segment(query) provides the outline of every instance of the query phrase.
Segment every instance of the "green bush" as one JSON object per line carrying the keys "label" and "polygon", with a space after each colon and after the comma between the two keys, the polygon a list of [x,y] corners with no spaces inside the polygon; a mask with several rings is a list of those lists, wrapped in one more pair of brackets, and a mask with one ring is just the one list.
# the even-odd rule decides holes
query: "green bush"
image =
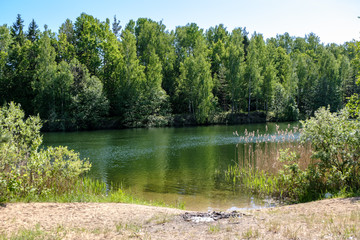
{"label": "green bush", "polygon": [[44,149],[39,149],[42,142],[42,137],[40,134],[41,123],[39,117],[29,117],[24,121],[24,112],[19,108],[21,106],[11,103],[7,106],[0,108],[0,127],[1,135],[3,140],[0,144],[0,201],[8,201],[14,198],[24,198],[30,195],[35,195],[60,194],[69,190],[75,182],[79,180],[79,176],[89,170],[91,166],[89,162],[80,160],[79,154],[67,149],[66,147],[60,147]]}
{"label": "green bush", "polygon": [[322,197],[327,193],[334,195],[340,195],[344,193],[350,194],[355,194],[359,192],[360,186],[360,123],[358,119],[350,120],[351,111],[347,108],[335,113],[331,113],[329,108],[321,108],[315,112],[315,116],[307,120],[302,122],[303,128],[300,136],[303,144],[309,142],[311,143],[312,155],[311,154],[312,161],[306,169],[300,170],[295,152],[290,152],[286,149],[280,153],[280,161],[286,162],[278,175],[279,181],[283,190],[284,196],[296,201],[304,201],[315,200]]}
{"label": "green bush", "polygon": [[326,186],[326,190],[332,192],[341,190],[345,188],[349,190],[358,190],[360,186],[360,123],[358,119],[350,120],[350,111],[346,108],[337,113],[331,113],[329,109],[320,108],[313,117],[303,123],[303,130],[301,136],[302,141],[310,141],[312,146],[314,163],[318,170],[323,182]]}

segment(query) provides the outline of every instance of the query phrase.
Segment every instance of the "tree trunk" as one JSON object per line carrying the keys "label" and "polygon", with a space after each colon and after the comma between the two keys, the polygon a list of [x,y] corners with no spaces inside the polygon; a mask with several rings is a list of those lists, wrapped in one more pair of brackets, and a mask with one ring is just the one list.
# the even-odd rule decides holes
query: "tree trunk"
{"label": "tree trunk", "polygon": [[248,113],[250,113],[251,98],[251,78],[249,78],[248,94],[249,95],[248,104]]}

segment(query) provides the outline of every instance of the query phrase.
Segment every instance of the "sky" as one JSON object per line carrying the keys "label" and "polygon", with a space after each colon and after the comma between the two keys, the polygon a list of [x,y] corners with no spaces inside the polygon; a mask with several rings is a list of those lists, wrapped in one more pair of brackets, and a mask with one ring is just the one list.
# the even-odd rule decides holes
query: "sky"
{"label": "sky", "polygon": [[229,32],[237,27],[245,28],[251,35],[255,32],[263,34],[265,38],[276,37],[276,35],[288,32],[291,36],[302,37],[312,32],[320,37],[320,41],[326,44],[331,43],[342,44],[347,41],[360,40],[360,0],[184,0],[180,1],[166,0],[96,0],[60,0],[56,1],[46,0],[20,0],[14,1],[0,0],[0,25],[5,24],[11,26],[15,21],[18,13],[22,16],[26,29],[33,18],[42,31],[45,24],[54,32],[58,32],[59,27],[68,18],[74,22],[79,15],[84,12],[104,21],[109,18],[112,23],[114,14],[124,27],[130,19],[136,20],[141,17],[149,18],[155,21],[162,21],[170,32],[178,26],[182,26],[193,22],[205,30],[223,23]]}

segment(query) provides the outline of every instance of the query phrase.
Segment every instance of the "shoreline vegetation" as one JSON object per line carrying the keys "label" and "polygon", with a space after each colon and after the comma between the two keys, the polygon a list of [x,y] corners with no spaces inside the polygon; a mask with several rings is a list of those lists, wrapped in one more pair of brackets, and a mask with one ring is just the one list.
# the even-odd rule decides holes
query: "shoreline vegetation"
{"label": "shoreline vegetation", "polygon": [[93,130],[117,129],[132,128],[141,128],[164,127],[188,127],[197,126],[220,125],[250,124],[255,123],[276,122],[277,119],[267,116],[265,112],[261,111],[255,111],[248,113],[235,113],[227,112],[219,113],[209,118],[208,122],[201,124],[197,122],[193,115],[189,114],[176,114],[165,116],[161,116],[157,121],[149,122],[134,123],[131,125],[122,125],[120,117],[105,118],[99,119],[97,124],[92,126],[92,128],[88,129],[80,129],[76,126],[65,120],[57,120],[58,124],[55,125],[45,120],[41,129],[42,132],[70,131]]}
{"label": "shoreline vegetation", "polygon": [[[0,203],[15,202],[121,202],[160,206],[167,206],[166,204],[158,202],[148,202],[137,199],[123,192],[120,188],[116,189],[112,187],[107,186],[104,182],[86,177],[86,173],[92,167],[87,159],[80,159],[79,154],[62,146],[53,148],[41,149],[42,137],[40,134],[41,124],[39,117],[30,117],[26,119],[24,112],[20,109],[20,105],[11,103],[7,106],[0,108]],[[178,203],[175,207],[180,208],[184,208],[183,203]]]}
{"label": "shoreline vegetation", "polygon": [[[247,131],[241,136],[235,133],[244,144],[237,144],[237,164],[228,168],[224,175],[225,179],[235,187],[241,187],[256,195],[275,198],[287,202],[302,202],[316,200],[331,196],[356,196],[360,194],[360,120],[348,120],[355,113],[346,108],[337,113],[331,113],[329,108],[321,108],[316,112],[314,117],[301,122],[303,128],[283,129],[277,128],[276,135],[270,135],[266,132],[262,134]],[[25,120],[25,115],[20,106],[10,102],[8,106],[0,108],[0,125],[1,131],[0,142],[0,202],[23,201],[58,201],[63,202],[84,201],[115,202],[141,202],[125,194],[120,188],[116,189],[102,182],[86,178],[86,173],[92,167],[87,159],[81,160],[78,153],[63,147],[41,149],[42,138],[40,134],[41,124],[39,117],[30,117]],[[272,165],[265,164],[267,158],[273,158]],[[184,207],[184,203],[176,203],[177,207]],[[300,139],[294,136],[300,133]]]}
{"label": "shoreline vegetation", "polygon": [[[360,195],[360,125],[359,118],[351,119],[353,111],[350,106],[336,113],[331,113],[329,108],[321,108],[315,112],[315,116],[305,121],[301,121],[302,128],[282,129],[277,128],[277,133],[272,135],[246,131],[239,139],[244,145],[238,144],[237,149],[238,160],[234,166],[229,166],[225,174],[227,181],[235,187],[243,188],[254,194],[277,199],[286,203],[308,202],[331,197],[351,197]],[[355,111],[358,115],[360,111]],[[239,136],[236,131],[235,135]]]}

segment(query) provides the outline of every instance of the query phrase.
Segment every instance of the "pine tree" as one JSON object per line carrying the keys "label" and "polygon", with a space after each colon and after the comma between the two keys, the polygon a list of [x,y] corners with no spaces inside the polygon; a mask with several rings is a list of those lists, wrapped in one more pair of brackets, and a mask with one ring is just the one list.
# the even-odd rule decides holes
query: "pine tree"
{"label": "pine tree", "polygon": [[13,39],[13,43],[16,44],[23,45],[25,40],[24,29],[24,20],[22,19],[20,14],[18,14],[17,17],[16,22],[14,22],[11,28],[11,35]]}
{"label": "pine tree", "polygon": [[32,42],[34,42],[38,40],[39,38],[39,31],[38,26],[33,18],[29,26],[27,34],[27,39],[31,41]]}

